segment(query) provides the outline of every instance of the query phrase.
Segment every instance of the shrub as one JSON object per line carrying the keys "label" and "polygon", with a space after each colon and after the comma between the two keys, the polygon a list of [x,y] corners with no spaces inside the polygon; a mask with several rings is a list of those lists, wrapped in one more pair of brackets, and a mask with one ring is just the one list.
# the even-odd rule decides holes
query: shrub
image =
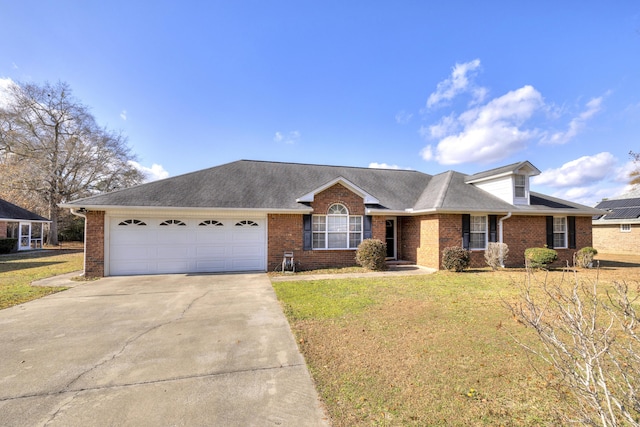
{"label": "shrub", "polygon": [[18,239],[12,238],[8,238],[4,239],[0,239],[0,254],[7,254],[15,250],[17,245]]}
{"label": "shrub", "polygon": [[590,268],[592,264],[594,256],[598,253],[596,249],[592,247],[584,247],[579,250],[574,256],[574,262],[578,267],[585,268]]}
{"label": "shrub", "polygon": [[552,263],[557,260],[557,253],[555,250],[548,248],[529,248],[525,250],[525,261],[527,266],[533,268],[541,268],[546,269],[548,265]]}
{"label": "shrub", "polygon": [[489,242],[484,254],[486,263],[494,270],[496,270],[503,265],[503,261],[507,258],[509,250],[507,244],[503,243],[493,242]]}
{"label": "shrub", "polygon": [[447,270],[459,272],[469,268],[471,260],[470,251],[467,250],[461,247],[448,247],[443,249],[442,256],[442,267]]}
{"label": "shrub", "polygon": [[385,243],[377,239],[364,239],[358,247],[356,253],[356,260],[357,264],[370,270],[380,271],[386,269],[386,256],[387,248]]}

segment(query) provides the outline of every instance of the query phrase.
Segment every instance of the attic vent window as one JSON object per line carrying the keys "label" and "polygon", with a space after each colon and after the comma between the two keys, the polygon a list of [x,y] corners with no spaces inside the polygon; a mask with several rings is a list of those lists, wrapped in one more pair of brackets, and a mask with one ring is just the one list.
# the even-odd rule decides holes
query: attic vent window
{"label": "attic vent window", "polygon": [[620,232],[631,232],[631,224],[621,224],[620,227]]}
{"label": "attic vent window", "polygon": [[234,225],[237,227],[242,227],[246,226],[255,227],[259,226],[258,223],[255,222],[250,220],[242,220],[244,221],[240,221]]}
{"label": "attic vent window", "polygon": [[515,191],[515,197],[522,198],[526,197],[526,176],[524,175],[515,175],[514,189]]}
{"label": "attic vent window", "polygon": [[130,219],[122,221],[117,225],[121,226],[145,226],[148,225],[144,222],[140,220],[136,219]]}
{"label": "attic vent window", "polygon": [[218,227],[223,226],[223,223],[220,222],[216,220],[205,220],[200,223],[199,226],[214,226]]}
{"label": "attic vent window", "polygon": [[183,221],[179,220],[172,219],[164,221],[159,225],[162,226],[176,225],[179,226],[186,226],[186,225]]}

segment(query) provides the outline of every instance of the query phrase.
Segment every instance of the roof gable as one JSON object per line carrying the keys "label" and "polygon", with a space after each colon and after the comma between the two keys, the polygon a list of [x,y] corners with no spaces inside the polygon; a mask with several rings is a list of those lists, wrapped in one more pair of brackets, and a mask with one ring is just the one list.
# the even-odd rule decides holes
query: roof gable
{"label": "roof gable", "polygon": [[349,181],[340,176],[341,177],[336,178],[306,194],[296,199],[297,202],[304,203],[306,202],[309,203],[314,201],[315,195],[337,184],[341,184],[342,185],[351,191],[363,198],[365,204],[380,204],[379,200],[373,196]]}

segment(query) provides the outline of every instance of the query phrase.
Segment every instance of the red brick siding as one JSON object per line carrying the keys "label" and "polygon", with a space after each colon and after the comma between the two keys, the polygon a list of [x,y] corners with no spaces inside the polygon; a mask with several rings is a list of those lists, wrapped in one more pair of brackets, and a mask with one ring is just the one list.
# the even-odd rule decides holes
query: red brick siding
{"label": "red brick siding", "polygon": [[[303,215],[287,214],[268,214],[268,258],[267,262],[269,272],[279,267],[282,262],[284,252],[293,251],[296,263],[301,270],[307,270],[320,268],[352,266],[356,264],[355,259],[355,250],[303,250]],[[339,183],[316,195],[311,205],[315,214],[325,214],[330,206],[337,202],[346,206],[351,215],[365,215],[365,208],[363,199]],[[384,241],[385,237],[385,217],[372,217],[372,237]]]}
{"label": "red brick siding", "polygon": [[[424,266],[439,269],[441,265],[441,255],[443,248],[462,245],[462,216],[458,214],[435,214],[426,216],[412,217],[404,217],[400,222],[399,233],[402,242],[399,246],[399,258]],[[513,216],[509,219],[504,221],[504,241],[509,247],[509,256],[505,262],[506,266],[524,266],[524,250],[531,247],[543,247],[546,243],[546,220],[544,216]],[[556,265],[562,265],[568,261],[572,262],[573,255],[577,249],[591,245],[591,217],[576,217],[576,249],[557,249],[559,259]],[[484,251],[472,251],[472,267],[485,267]]]}
{"label": "red brick siding", "polygon": [[89,211],[86,215],[85,260],[85,277],[89,278],[104,277],[104,235],[105,211]]}
{"label": "red brick siding", "polygon": [[602,253],[625,254],[640,254],[640,224],[630,224],[631,230],[628,232],[620,232],[620,224],[602,225],[597,225],[593,227],[593,247]]}

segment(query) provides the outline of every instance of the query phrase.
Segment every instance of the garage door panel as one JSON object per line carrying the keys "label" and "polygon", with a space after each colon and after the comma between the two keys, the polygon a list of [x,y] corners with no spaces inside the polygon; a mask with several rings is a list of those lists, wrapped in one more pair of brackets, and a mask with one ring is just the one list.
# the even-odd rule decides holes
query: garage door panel
{"label": "garage door panel", "polygon": [[188,258],[189,254],[189,247],[171,246],[157,246],[157,255],[158,259],[183,258]]}
{"label": "garage door panel", "polygon": [[238,246],[234,245],[231,249],[231,253],[234,258],[251,257],[258,257],[263,255],[264,251],[262,247],[243,245]]}
{"label": "garage door panel", "polygon": [[155,248],[143,245],[119,245],[117,246],[112,246],[111,257],[114,260],[121,260],[125,262],[129,260],[147,260],[155,255]]}
{"label": "garage door panel", "polygon": [[196,272],[218,272],[227,271],[226,261],[222,259],[214,259],[210,260],[196,260]]}
{"label": "garage door panel", "polygon": [[189,261],[174,261],[172,262],[161,262],[157,264],[157,270],[156,268],[157,273],[161,274],[176,273],[185,273],[189,272]]}
{"label": "garage door panel", "polygon": [[196,258],[206,257],[215,258],[219,257],[222,258],[226,256],[227,252],[227,247],[222,245],[216,246],[209,245],[207,246],[200,246],[196,247]]}

